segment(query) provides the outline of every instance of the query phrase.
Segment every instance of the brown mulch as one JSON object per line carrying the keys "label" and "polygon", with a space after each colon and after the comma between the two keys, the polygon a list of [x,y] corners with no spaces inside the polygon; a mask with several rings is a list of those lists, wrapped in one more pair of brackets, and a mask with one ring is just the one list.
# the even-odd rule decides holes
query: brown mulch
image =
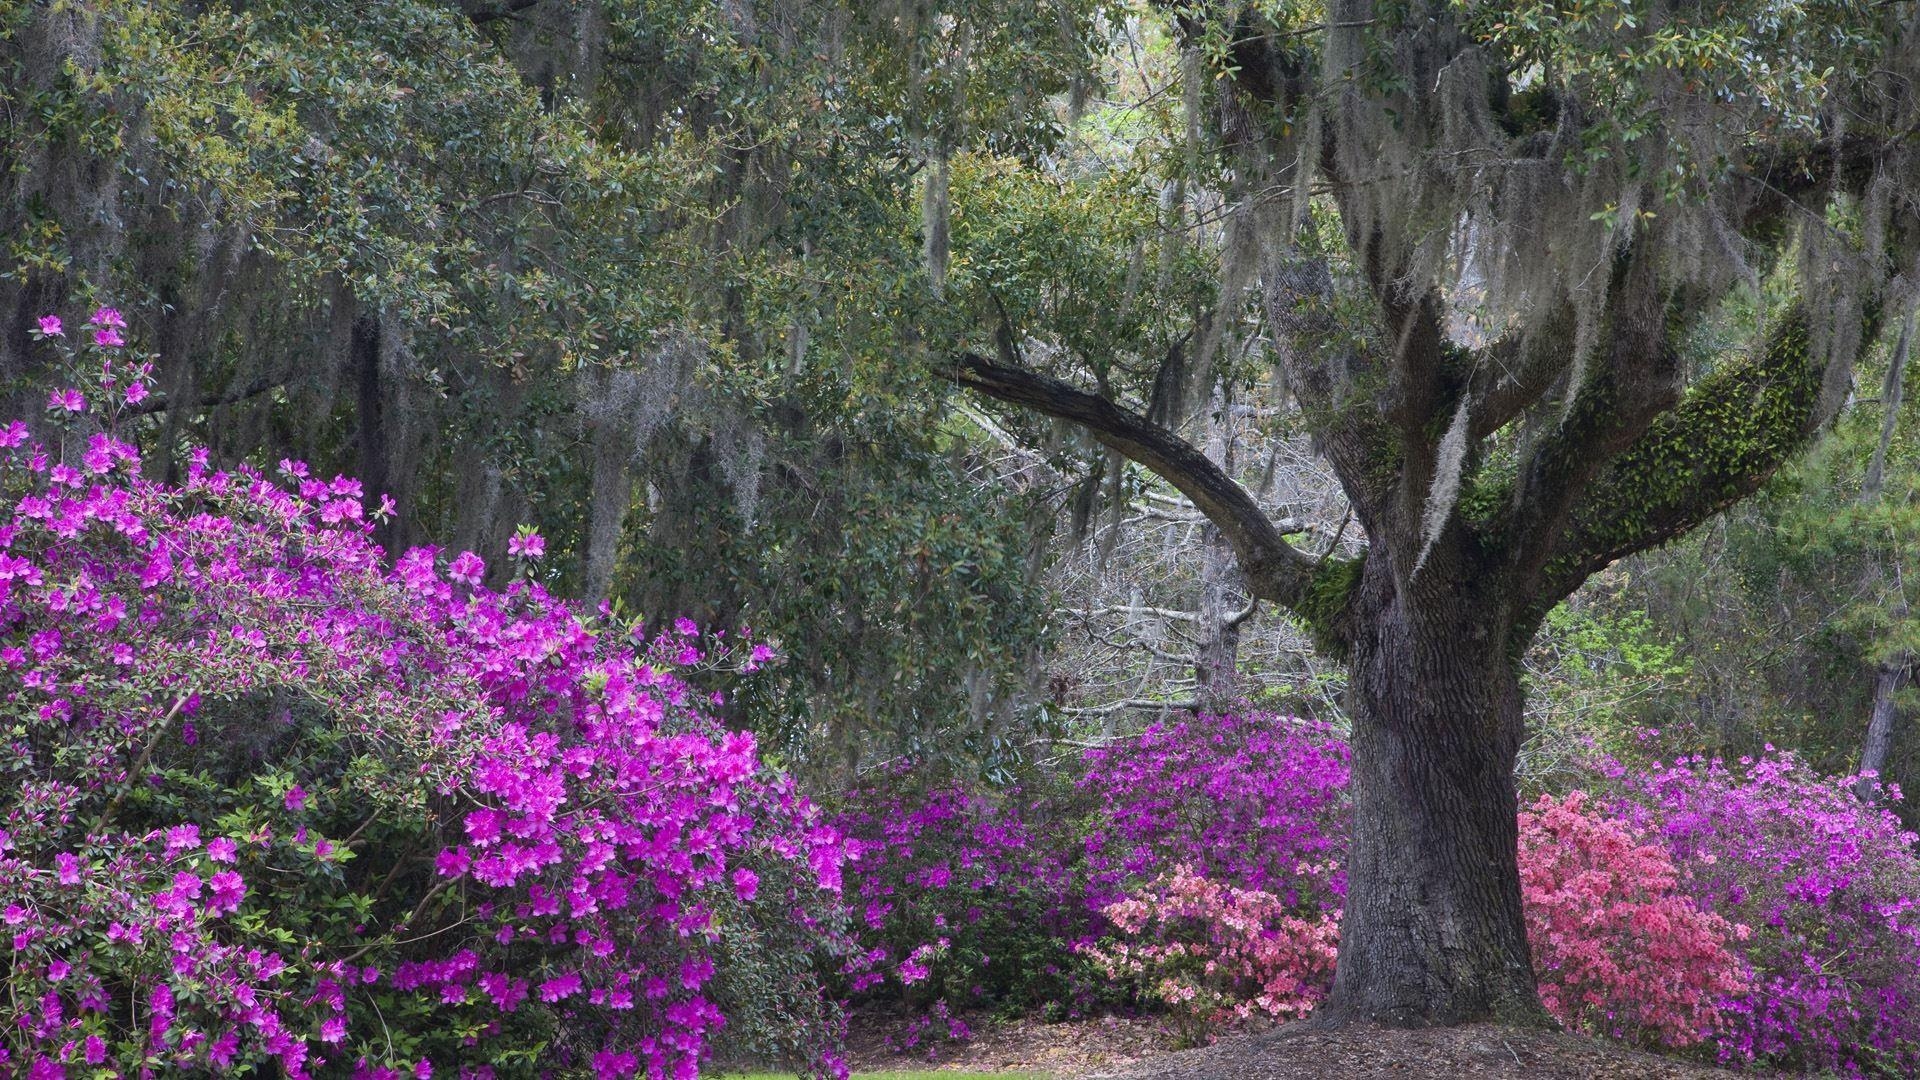
{"label": "brown mulch", "polygon": [[914,1013],[872,1008],[855,1011],[847,1047],[855,1071],[907,1071],[938,1068],[980,1072],[1028,1072],[1068,1080],[1479,1080],[1725,1080],[1737,1074],[1570,1034],[1483,1024],[1451,1028],[1406,1030],[1360,1025],[1330,1031],[1296,1023],[1262,1033],[1227,1035],[1205,1048],[1178,1051],[1160,1018],[1093,1017],[1053,1023],[966,1016],[974,1035],[964,1042],[940,1041],[902,1053],[895,1048],[909,1029]]}
{"label": "brown mulch", "polygon": [[911,1013],[865,1008],[852,1015],[846,1048],[854,1071],[906,1071],[933,1068],[983,1072],[1033,1072],[1055,1077],[1078,1076],[1121,1067],[1169,1051],[1173,1044],[1159,1018],[1094,1017],[1050,1023],[1032,1019],[996,1020],[973,1013],[964,1017],[974,1034],[964,1042],[941,1041],[902,1052],[896,1050],[913,1020]]}
{"label": "brown mulch", "polygon": [[1224,1038],[1210,1047],[1155,1056],[1125,1067],[1069,1075],[1130,1080],[1526,1080],[1704,1080],[1735,1075],[1725,1071],[1646,1054],[1565,1033],[1505,1028],[1488,1024],[1439,1029],[1405,1030],[1358,1026],[1327,1032],[1295,1024],[1264,1034]]}

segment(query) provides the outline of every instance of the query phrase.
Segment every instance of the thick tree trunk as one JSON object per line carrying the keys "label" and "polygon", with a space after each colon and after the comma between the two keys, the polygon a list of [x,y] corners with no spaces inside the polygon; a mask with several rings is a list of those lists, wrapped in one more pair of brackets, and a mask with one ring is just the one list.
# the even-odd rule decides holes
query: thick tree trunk
{"label": "thick tree trunk", "polygon": [[1354,820],[1347,869],[1349,886],[1334,990],[1315,1018],[1322,1023],[1373,1021],[1398,1026],[1446,1025],[1481,1020],[1544,1024],[1525,933],[1517,868],[1517,809],[1513,768],[1522,733],[1522,696],[1495,605],[1437,580],[1421,580],[1411,604],[1396,594],[1385,558],[1370,559],[1355,597],[1357,634],[1350,660]]}

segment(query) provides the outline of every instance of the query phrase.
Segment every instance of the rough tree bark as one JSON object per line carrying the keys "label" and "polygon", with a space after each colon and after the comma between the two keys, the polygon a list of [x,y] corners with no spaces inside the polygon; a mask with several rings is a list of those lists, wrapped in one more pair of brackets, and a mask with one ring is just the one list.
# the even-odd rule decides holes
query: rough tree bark
{"label": "rough tree bark", "polygon": [[[359,476],[369,496],[376,498],[389,491],[390,445],[385,403],[392,390],[383,371],[383,332],[377,313],[362,311],[353,321],[350,337],[350,364],[355,390]],[[379,543],[391,549],[393,545],[393,524],[390,520],[376,524],[375,535]]]}
{"label": "rough tree bark", "polygon": [[[1883,776],[1892,749],[1893,729],[1898,714],[1897,695],[1909,683],[1916,658],[1903,650],[1876,667],[1868,724],[1863,741],[1859,771],[1863,774],[1856,786],[1856,796],[1865,803],[1875,799],[1875,782],[1864,775]],[[1872,504],[1883,494],[1885,467],[1902,403],[1905,371],[1910,354],[1916,319],[1910,311],[1902,324],[1882,390],[1882,422],[1877,443],[1861,487],[1860,503]],[[1900,584],[1900,566],[1896,563],[1892,568],[1896,597],[1905,596]],[[1896,599],[1896,618],[1906,618],[1906,603]]]}
{"label": "rough tree bark", "polygon": [[1504,634],[1465,583],[1422,574],[1409,594],[1401,594],[1388,556],[1369,557],[1356,590],[1357,625],[1350,658],[1353,823],[1347,865],[1349,889],[1335,986],[1318,1019],[1365,1018],[1397,1024],[1454,1023],[1489,1017],[1528,1022],[1540,1018],[1516,875],[1507,871],[1517,858],[1517,807],[1512,775],[1523,732],[1521,691]]}
{"label": "rough tree bark", "polygon": [[1875,799],[1875,783],[1865,775],[1882,776],[1891,753],[1893,726],[1898,712],[1896,696],[1908,683],[1911,660],[1903,654],[1897,662],[1879,666],[1876,670],[1869,720],[1863,743],[1860,767],[1861,776],[1854,793],[1864,803]]}

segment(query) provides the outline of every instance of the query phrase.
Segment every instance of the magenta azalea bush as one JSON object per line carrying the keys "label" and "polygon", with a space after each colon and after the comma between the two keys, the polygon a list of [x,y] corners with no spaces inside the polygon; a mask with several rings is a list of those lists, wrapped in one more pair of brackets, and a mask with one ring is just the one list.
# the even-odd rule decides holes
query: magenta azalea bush
{"label": "magenta azalea bush", "polygon": [[[39,328],[87,381],[52,396],[39,435],[23,421],[0,428],[0,903],[9,993],[0,1004],[0,1073],[41,1077],[274,1071],[290,1076],[693,1075],[720,1045],[807,1059],[817,1071],[845,1072],[831,1050],[835,1017],[812,975],[815,954],[836,947],[841,843],[787,779],[763,769],[750,736],[726,731],[703,714],[698,673],[720,663],[752,666],[765,652],[725,648],[684,622],[647,635],[582,615],[521,576],[499,592],[484,587],[481,556],[415,549],[390,566],[369,535],[367,493],[351,479],[321,480],[289,461],[271,478],[254,469],[216,470],[195,453],[175,485],[144,478],[140,453],[114,430],[147,393],[147,368],[124,356],[123,319],[102,308],[71,339],[57,318]],[[518,544],[522,560],[541,554],[530,532]]]}
{"label": "magenta azalea bush", "polygon": [[999,792],[978,791],[954,780],[929,781],[910,768],[894,766],[853,791],[834,823],[845,837],[849,856],[847,894],[854,934],[864,947],[845,970],[849,991],[857,995],[889,991],[941,1011],[989,1002],[1017,1007],[1038,1006],[1065,994],[1070,942],[1085,936],[1090,916],[1057,837],[1075,826],[1061,809],[1018,789]]}
{"label": "magenta azalea bush", "polygon": [[[1096,803],[1083,840],[1090,901],[1099,907],[1118,899],[1131,886],[1181,864],[1216,881],[1276,894],[1293,907],[1337,907],[1345,895],[1345,878],[1336,856],[1345,850],[1349,748],[1327,725],[1259,711],[1241,714],[1209,715],[1151,726],[1138,737],[1086,752],[1078,788]],[[1302,876],[1300,866],[1330,861],[1336,865],[1324,876]]]}
{"label": "magenta azalea bush", "polygon": [[1776,1068],[1848,1075],[1909,1076],[1920,1074],[1920,854],[1914,837],[1885,806],[1863,804],[1854,794],[1854,777],[1822,777],[1792,756],[1769,749],[1768,755],[1730,767],[1724,762],[1685,758],[1652,771],[1613,769],[1628,795],[1622,811],[1660,840],[1688,875],[1688,890],[1702,907],[1754,928],[1740,950],[1754,971],[1754,986],[1730,1002],[1727,1028],[1719,1037],[1723,1058]]}

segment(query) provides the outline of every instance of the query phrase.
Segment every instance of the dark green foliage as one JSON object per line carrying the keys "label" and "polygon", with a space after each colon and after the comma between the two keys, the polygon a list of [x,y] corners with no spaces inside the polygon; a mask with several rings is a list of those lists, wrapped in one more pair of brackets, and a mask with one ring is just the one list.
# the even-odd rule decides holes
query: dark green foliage
{"label": "dark green foliage", "polygon": [[777,684],[736,707],[735,722],[781,732],[792,755],[835,763],[912,748],[956,752],[1025,716],[1013,706],[1042,630],[1024,507],[981,492],[943,428],[945,390],[931,375],[926,343],[946,319],[920,262],[919,174],[933,154],[1031,154],[1059,137],[1052,99],[1090,80],[1098,5],[973,4],[932,11],[867,6],[549,0],[504,14],[420,0],[349,6],[310,2],[53,4],[0,2],[0,61],[6,68],[0,221],[11,241],[0,274],[0,359],[22,401],[45,395],[24,332],[34,316],[111,295],[161,353],[160,437],[208,443],[222,460],[301,458],[395,494],[402,512],[383,540],[476,549],[496,563],[520,522],[540,524],[553,542],[544,572],[555,587],[666,619],[682,613],[752,625],[790,650]]}

